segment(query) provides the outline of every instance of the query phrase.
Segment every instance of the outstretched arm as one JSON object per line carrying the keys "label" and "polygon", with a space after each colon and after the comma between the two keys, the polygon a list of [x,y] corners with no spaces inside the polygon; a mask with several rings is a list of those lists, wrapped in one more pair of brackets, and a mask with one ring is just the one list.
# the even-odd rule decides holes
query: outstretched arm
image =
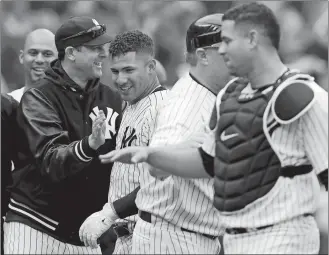
{"label": "outstretched arm", "polygon": [[203,162],[203,158],[200,153],[201,149],[193,148],[181,148],[176,145],[171,146],[161,147],[128,147],[121,150],[116,150],[101,156],[100,157],[102,163],[107,163],[117,161],[130,164],[145,162],[149,163],[153,167],[158,168],[167,172],[171,174],[187,178],[211,178],[211,176],[206,170]]}

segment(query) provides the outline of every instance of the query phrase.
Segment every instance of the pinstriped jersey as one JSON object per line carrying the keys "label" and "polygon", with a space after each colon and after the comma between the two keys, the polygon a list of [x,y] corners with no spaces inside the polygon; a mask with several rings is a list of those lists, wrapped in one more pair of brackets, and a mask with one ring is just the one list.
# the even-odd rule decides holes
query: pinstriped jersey
{"label": "pinstriped jersey", "polygon": [[[154,130],[158,108],[161,102],[165,97],[168,92],[163,90],[154,92],[136,103],[132,105],[128,105],[124,111],[122,121],[118,132],[117,139],[116,149],[121,149],[130,146],[148,146]],[[124,164],[120,162],[115,162],[112,168],[111,175],[109,193],[109,202],[113,202],[129,194],[140,185],[140,176],[145,172],[148,165],[146,163],[132,164]],[[136,221],[136,215],[126,218],[132,220]],[[119,219],[118,221],[123,221]]]}
{"label": "pinstriped jersey", "polygon": [[[310,173],[297,176],[293,178],[279,177],[274,187],[263,197],[256,200],[241,210],[230,212],[220,213],[227,227],[237,227],[250,228],[274,224],[288,220],[294,217],[308,213],[313,213],[316,211],[320,188],[316,174],[328,168],[328,93],[314,82],[308,82],[315,94],[315,102],[309,110],[298,119],[289,124],[283,125],[279,125],[270,136],[268,130],[277,124],[273,116],[270,102],[264,113],[264,131],[268,138],[270,145],[276,153],[280,160],[282,167],[289,166],[295,166],[311,164],[315,170]],[[202,147],[205,152],[212,156],[215,156],[215,150],[216,128],[210,132]],[[216,101],[217,117],[220,121],[219,111],[221,99],[227,86],[219,93]],[[251,95],[255,92],[249,84],[241,93],[247,95]]]}
{"label": "pinstriped jersey", "polygon": [[[219,214],[213,205],[213,180],[209,179],[187,179],[171,175],[165,178],[154,178],[148,173],[144,172],[141,179],[141,187],[136,199],[136,204],[139,210],[150,212],[153,215],[157,216],[157,221],[164,222],[163,227],[168,226],[166,221],[176,225],[196,232],[217,235],[221,233]],[[208,123],[216,99],[216,95],[192,79],[190,75],[185,75],[174,86],[161,108],[157,117],[157,126],[151,141],[150,146],[160,146],[168,144],[177,144],[187,140],[197,132],[204,132]]]}

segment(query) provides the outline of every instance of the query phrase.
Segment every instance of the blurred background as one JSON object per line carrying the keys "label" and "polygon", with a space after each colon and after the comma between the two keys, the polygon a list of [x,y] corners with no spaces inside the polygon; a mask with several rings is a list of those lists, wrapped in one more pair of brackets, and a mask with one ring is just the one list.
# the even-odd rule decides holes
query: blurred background
{"label": "blurred background", "polygon": [[[19,50],[23,47],[25,37],[28,32],[37,28],[47,28],[54,32],[58,29],[62,22],[71,16],[85,15],[93,17],[100,23],[106,24],[109,35],[114,35],[125,30],[139,29],[147,33],[154,39],[156,46],[156,57],[164,66],[167,76],[162,77],[168,87],[172,86],[187,69],[185,62],[185,37],[188,26],[195,20],[204,15],[225,11],[229,8],[239,3],[239,1],[134,1],[2,1],[1,26],[1,93],[22,87],[24,83],[22,68],[18,59]],[[264,3],[274,10],[281,24],[282,34],[280,53],[283,60],[286,64],[315,76],[317,82],[328,91],[328,1],[258,1]],[[106,62],[102,79],[106,83],[111,84],[111,74]]]}

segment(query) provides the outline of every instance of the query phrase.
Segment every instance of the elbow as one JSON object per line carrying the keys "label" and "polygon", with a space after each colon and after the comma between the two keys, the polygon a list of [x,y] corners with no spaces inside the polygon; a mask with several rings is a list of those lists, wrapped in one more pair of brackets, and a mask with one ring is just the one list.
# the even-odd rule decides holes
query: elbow
{"label": "elbow", "polygon": [[44,173],[44,176],[52,183],[58,183],[64,178],[60,178],[62,177],[60,176],[54,171],[51,171],[48,167]]}
{"label": "elbow", "polygon": [[156,169],[153,168],[149,170],[150,175],[155,178],[157,177],[157,173]]}
{"label": "elbow", "polygon": [[149,171],[150,175],[155,178],[161,178],[168,177],[170,174],[161,170],[155,168],[151,168]]}

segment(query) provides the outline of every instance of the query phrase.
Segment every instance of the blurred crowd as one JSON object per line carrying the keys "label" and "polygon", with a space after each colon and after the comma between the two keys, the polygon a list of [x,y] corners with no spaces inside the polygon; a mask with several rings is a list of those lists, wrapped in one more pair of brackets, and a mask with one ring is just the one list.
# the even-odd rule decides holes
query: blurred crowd
{"label": "blurred crowd", "polygon": [[[37,28],[47,28],[53,32],[58,29],[62,21],[72,16],[84,15],[94,17],[106,25],[109,34],[113,35],[125,30],[138,29],[150,35],[156,43],[156,57],[163,65],[167,73],[163,82],[170,87],[186,71],[185,58],[185,34],[190,23],[204,15],[219,12],[223,12],[239,2],[235,1],[133,1],[20,1],[1,1],[2,9],[1,18],[1,92],[11,91],[24,86],[24,79],[21,65],[18,60],[19,50],[23,48],[24,39],[27,33]],[[282,34],[281,38],[280,53],[284,62],[289,66],[311,74],[321,86],[328,90],[328,1],[264,1],[264,3],[274,10],[281,24]],[[110,80],[110,71],[105,62],[102,79]]]}

